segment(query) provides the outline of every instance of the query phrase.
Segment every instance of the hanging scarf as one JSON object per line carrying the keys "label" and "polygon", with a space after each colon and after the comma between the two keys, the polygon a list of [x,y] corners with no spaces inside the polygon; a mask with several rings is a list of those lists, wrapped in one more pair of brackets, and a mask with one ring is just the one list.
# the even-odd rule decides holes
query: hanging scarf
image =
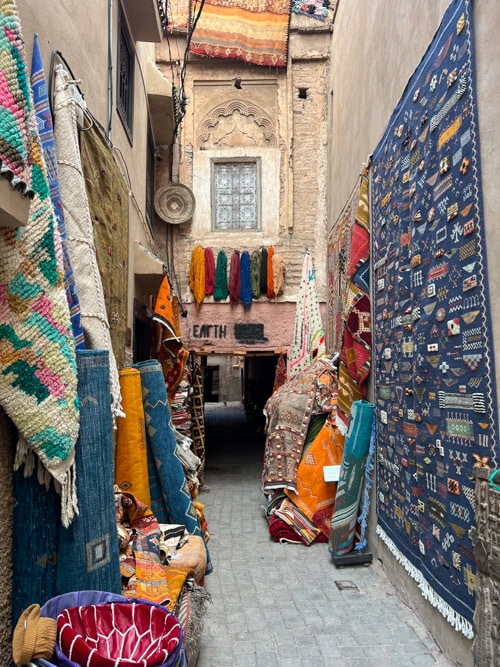
{"label": "hanging scarf", "polygon": [[230,300],[231,304],[235,304],[239,302],[240,294],[240,287],[241,283],[240,272],[240,256],[239,251],[233,251],[231,258],[230,268],[229,285],[229,292]]}
{"label": "hanging scarf", "polygon": [[251,281],[252,295],[254,299],[258,299],[261,293],[260,286],[261,260],[261,253],[258,251],[254,251],[251,256],[250,269],[251,277]]}
{"label": "hanging scarf", "polygon": [[283,257],[275,253],[272,258],[272,263],[274,287],[275,295],[276,297],[283,293],[284,289],[285,263]]}
{"label": "hanging scarf", "polygon": [[31,83],[37,121],[44,158],[47,168],[47,179],[50,190],[50,194],[61,242],[65,289],[71,316],[71,320],[76,349],[85,349],[84,333],[81,324],[80,305],[76,289],[75,279],[69,253],[66,227],[59,185],[52,118],[49,103],[48,92],[37,34],[34,38],[32,60]]}
{"label": "hanging scarf", "polygon": [[228,295],[227,261],[227,257],[224,250],[220,250],[217,257],[217,264],[214,289],[214,300],[219,301],[227,299]]}
{"label": "hanging scarf", "polygon": [[241,256],[240,265],[241,282],[240,289],[240,299],[245,308],[246,307],[250,306],[252,302],[252,289],[251,285],[250,262],[250,256],[248,251],[244,251]]}
{"label": "hanging scarf", "polygon": [[199,308],[204,299],[205,291],[205,256],[203,246],[197,245],[193,250],[191,258],[189,283],[197,308]]}
{"label": "hanging scarf", "polygon": [[213,252],[211,248],[207,247],[204,251],[205,269],[205,295],[209,296],[213,295],[214,291],[215,271],[215,264]]}
{"label": "hanging scarf", "polygon": [[267,278],[268,256],[268,252],[266,248],[262,248],[261,255],[261,261],[260,284],[260,290],[261,294],[267,294]]}
{"label": "hanging scarf", "polygon": [[275,292],[273,272],[273,266],[272,262],[274,253],[274,249],[271,245],[268,250],[267,259],[267,298],[272,300],[276,296]]}

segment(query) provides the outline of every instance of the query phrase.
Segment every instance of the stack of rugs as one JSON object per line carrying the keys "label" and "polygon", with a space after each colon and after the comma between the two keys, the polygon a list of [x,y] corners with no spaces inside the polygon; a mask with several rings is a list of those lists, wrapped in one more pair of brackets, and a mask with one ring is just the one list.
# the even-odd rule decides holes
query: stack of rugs
{"label": "stack of rugs", "polygon": [[269,531],[275,541],[304,543],[308,546],[314,542],[327,542],[330,534],[330,524],[335,501],[336,483],[324,482],[323,467],[342,464],[344,437],[336,428],[337,376],[333,362],[327,357],[320,357],[276,390],[266,404],[267,431],[263,475],[263,489],[266,496],[266,516],[269,522]]}

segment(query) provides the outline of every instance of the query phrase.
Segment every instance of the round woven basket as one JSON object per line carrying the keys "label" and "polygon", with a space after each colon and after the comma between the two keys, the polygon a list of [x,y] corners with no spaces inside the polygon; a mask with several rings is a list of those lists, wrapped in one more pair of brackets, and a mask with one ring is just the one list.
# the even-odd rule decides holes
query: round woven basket
{"label": "round woven basket", "polygon": [[181,224],[191,219],[194,213],[195,207],[195,200],[192,192],[187,186],[180,184],[170,184],[159,189],[155,195],[155,209],[159,217],[164,221],[171,224]]}

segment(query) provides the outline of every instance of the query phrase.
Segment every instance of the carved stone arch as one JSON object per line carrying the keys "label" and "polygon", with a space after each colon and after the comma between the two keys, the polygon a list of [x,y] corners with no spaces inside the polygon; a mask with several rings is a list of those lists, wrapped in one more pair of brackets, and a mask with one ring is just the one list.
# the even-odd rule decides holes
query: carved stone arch
{"label": "carved stone arch", "polygon": [[240,100],[234,100],[225,104],[217,106],[207,113],[199,124],[196,136],[196,146],[201,149],[214,148],[220,148],[238,145],[249,145],[271,147],[278,147],[278,142],[273,121],[261,108],[254,104],[248,104]]}

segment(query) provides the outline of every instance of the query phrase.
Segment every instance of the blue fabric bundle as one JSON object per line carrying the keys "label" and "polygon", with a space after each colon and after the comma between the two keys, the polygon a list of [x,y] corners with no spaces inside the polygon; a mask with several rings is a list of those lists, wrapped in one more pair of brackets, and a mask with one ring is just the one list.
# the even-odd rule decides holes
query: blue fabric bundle
{"label": "blue fabric bundle", "polygon": [[250,306],[252,302],[252,289],[250,267],[250,256],[247,250],[241,254],[240,263],[240,299],[245,308],[246,307]]}

